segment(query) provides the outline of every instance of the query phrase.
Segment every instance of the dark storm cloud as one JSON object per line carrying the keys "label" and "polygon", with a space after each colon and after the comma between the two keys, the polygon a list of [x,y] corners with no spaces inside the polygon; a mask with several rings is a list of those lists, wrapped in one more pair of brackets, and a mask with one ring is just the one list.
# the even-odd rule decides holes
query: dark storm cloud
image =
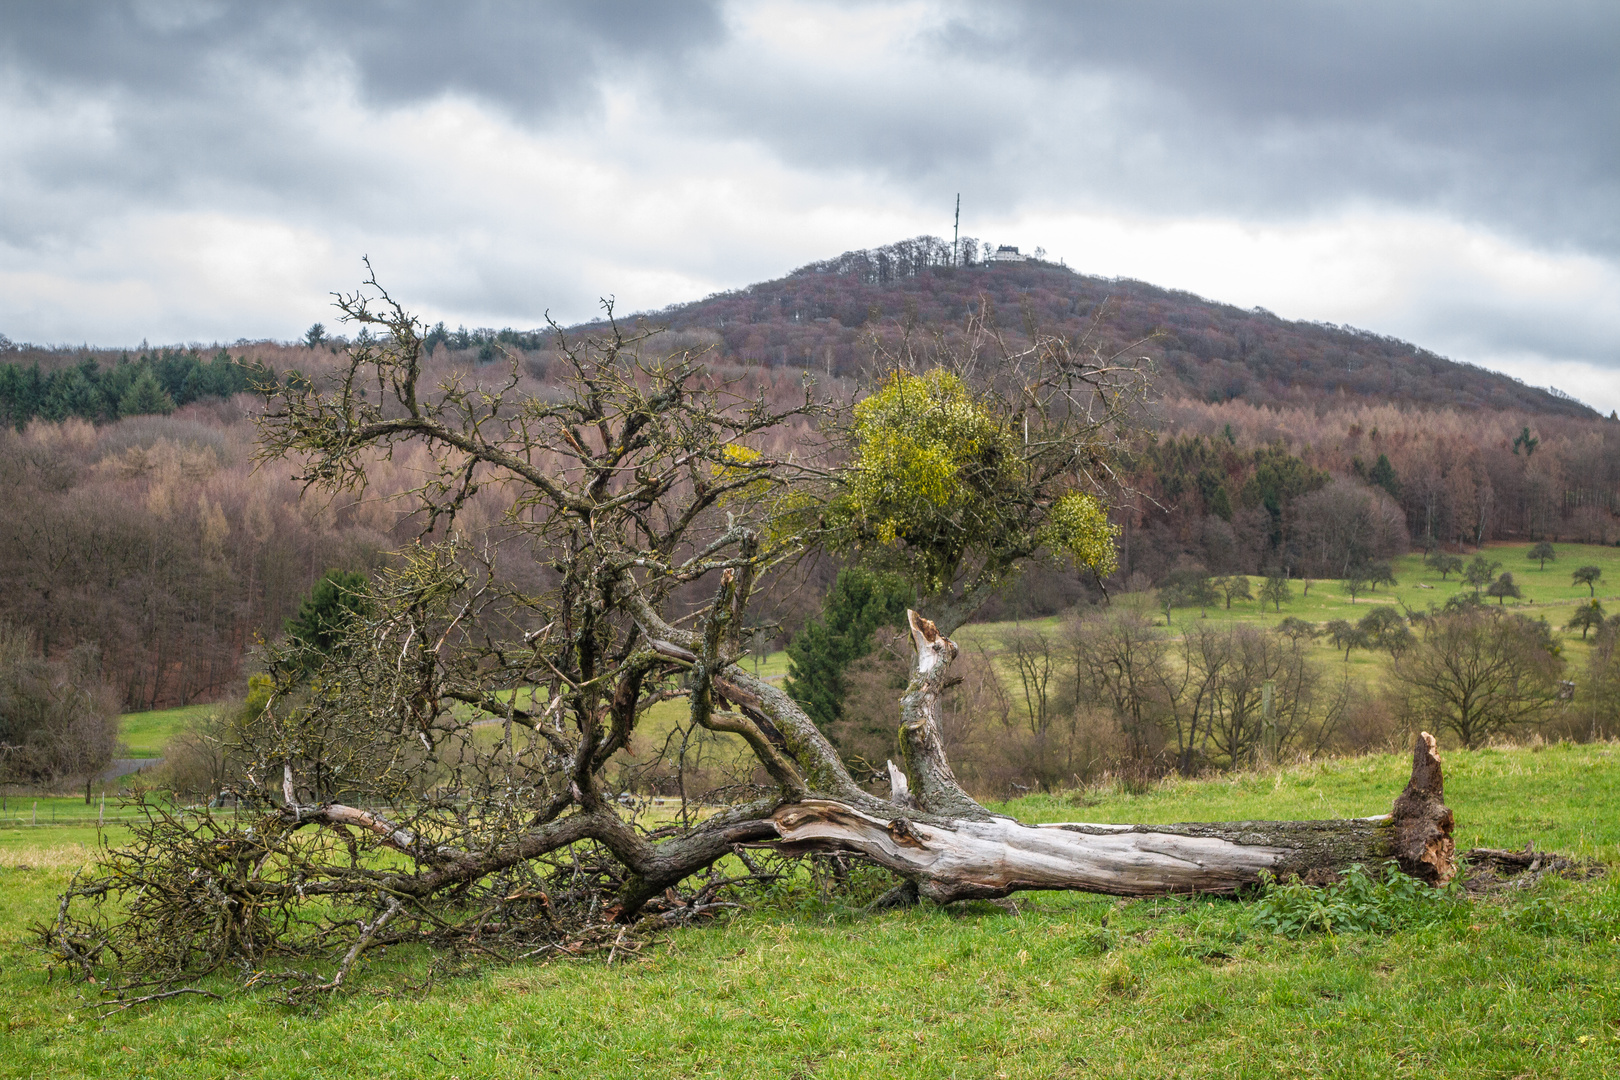
{"label": "dark storm cloud", "polygon": [[[1197,0],[1071,4],[1038,0],[952,6],[919,21],[904,47],[857,73],[838,69],[840,57],[779,67],[728,45],[728,23],[713,3],[649,0],[640,3],[214,2],[203,0],[12,4],[0,20],[0,57],[40,93],[66,89],[103,94],[115,112],[123,189],[164,190],[196,180],[176,173],[177,156],[266,194],[297,187],[308,173],[282,164],[300,143],[260,92],[265,79],[291,86],[305,68],[334,63],[351,71],[363,102],[406,105],[453,93],[480,99],[527,126],[590,110],[606,83],[635,84],[673,122],[760,142],[800,169],[861,168],[920,189],[970,187],[984,210],[1058,204],[1170,214],[1235,212],[1259,218],[1314,213],[1358,199],[1459,216],[1545,244],[1620,252],[1620,4],[1553,0],[1532,4],[1379,2],[1211,4]],[[36,169],[93,178],[96,147],[41,152]]]}
{"label": "dark storm cloud", "polygon": [[875,63],[859,77],[814,82],[789,74],[759,85],[756,71],[712,71],[675,89],[693,112],[710,114],[717,129],[747,130],[799,165],[856,165],[922,188],[968,186],[996,209],[1057,202],[1175,214],[1237,212],[1262,218],[1310,213],[1361,200],[1453,215],[1517,233],[1537,243],[1620,251],[1620,4],[1555,1],[1533,4],[1370,2],[1212,4],[1198,0],[1082,4],[1010,0],[1006,3],[960,5],[933,26],[919,26],[906,56]]}
{"label": "dark storm cloud", "polygon": [[1513,222],[1547,241],[1620,247],[1620,6],[1611,2],[1465,3],[1250,3],[1240,7],[1185,0],[1077,5],[1029,0],[1003,8],[1007,22],[980,32],[959,22],[950,34],[965,53],[980,49],[1038,71],[1109,70],[1135,81],[1193,153],[1229,169],[1246,157],[1277,174],[1248,176],[1255,190],[1292,201],[1360,193]]}
{"label": "dark storm cloud", "polygon": [[8,5],[0,22],[0,51],[9,63],[51,83],[116,89],[144,96],[188,95],[228,85],[232,75],[264,67],[291,73],[315,58],[336,54],[353,62],[368,98],[385,104],[416,101],[455,91],[475,94],[534,119],[589,92],[604,64],[651,52],[661,56],[715,36],[720,28],[713,4],[696,0],[575,0],[441,3],[430,0],[359,0],[269,3],[262,0],[48,0]]}
{"label": "dark storm cloud", "polygon": [[713,5],[692,0],[441,3],[388,0],[335,3],[212,2],[208,0],[73,1],[9,4],[0,15],[0,63],[17,107],[64,117],[63,131],[35,136],[11,163],[11,192],[0,201],[0,239],[26,248],[96,228],[96,219],[139,206],[168,210],[213,205],[254,213],[311,212],[321,204],[364,218],[390,203],[398,186],[379,181],[348,147],[322,139],[309,122],[322,106],[308,98],[331,86],[331,68],[350,74],[363,103],[375,106],[408,105],[456,93],[492,104],[520,123],[541,124],[559,112],[591,111],[606,70],[653,55],[663,60],[720,33]]}

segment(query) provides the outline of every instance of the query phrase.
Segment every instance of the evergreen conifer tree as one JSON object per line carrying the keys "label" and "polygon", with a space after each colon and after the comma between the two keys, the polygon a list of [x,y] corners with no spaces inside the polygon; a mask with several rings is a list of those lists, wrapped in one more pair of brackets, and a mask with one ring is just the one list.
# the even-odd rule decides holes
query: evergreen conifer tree
{"label": "evergreen conifer tree", "polygon": [[120,416],[152,414],[169,414],[175,407],[175,403],[149,369],[143,371],[130,385],[119,401],[118,407]]}
{"label": "evergreen conifer tree", "polygon": [[874,633],[880,626],[903,626],[913,593],[900,576],[853,567],[841,571],[824,602],[821,619],[809,621],[786,648],[792,664],[784,688],[824,730],[841,717],[845,673],[849,666],[872,651]]}
{"label": "evergreen conifer tree", "polygon": [[367,610],[366,592],[368,581],[365,575],[358,572],[330,569],[320,578],[301,602],[298,611],[286,624],[287,637],[305,647],[305,670],[314,668],[326,654],[330,654],[343,637],[348,619]]}

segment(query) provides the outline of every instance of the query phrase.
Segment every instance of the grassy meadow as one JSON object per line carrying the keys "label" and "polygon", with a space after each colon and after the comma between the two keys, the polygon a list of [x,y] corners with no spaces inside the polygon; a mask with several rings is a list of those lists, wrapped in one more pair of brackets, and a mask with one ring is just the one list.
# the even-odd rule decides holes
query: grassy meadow
{"label": "grassy meadow", "polygon": [[[673,931],[636,956],[444,967],[422,951],[399,947],[370,958],[348,994],[298,1009],[239,992],[229,976],[210,983],[224,1000],[193,998],[98,1018],[94,988],[49,973],[26,928],[54,916],[57,895],[99,844],[126,836],[110,802],[104,831],[81,797],[11,797],[0,813],[0,1039],[0,1077],[392,1077],[442,1080],[499,1075],[691,1078],[1035,1077],[1610,1077],[1620,1064],[1620,875],[1539,884],[1440,905],[1436,916],[1393,933],[1278,934],[1262,925],[1256,902],[1192,898],[1134,901],[1059,893],[1021,895],[1016,913],[983,903],[868,915],[802,878],[707,926]],[[1446,751],[1447,800],[1457,816],[1457,845],[1561,851],[1620,871],[1620,743],[1537,745]],[[1359,816],[1386,813],[1410,770],[1406,754],[1367,754],[1193,780],[1171,777],[1136,795],[1114,785],[1020,799],[994,807],[1028,821],[1158,822]],[[1467,586],[1429,571],[1416,554],[1394,564],[1400,584],[1349,600],[1338,581],[1315,581],[1277,612],[1253,602],[1172,612],[1171,634],[1204,620],[1270,626],[1288,615],[1319,624],[1389,604],[1424,610]],[[1588,647],[1561,628],[1588,590],[1569,581],[1576,566],[1600,565],[1599,600],[1620,612],[1620,549],[1557,544],[1559,559],[1540,570],[1521,544],[1488,547],[1525,593],[1505,606],[1549,619],[1577,672]],[[133,756],[160,756],[165,741],[212,706],[126,715],[122,735]],[[639,735],[639,752],[655,751],[685,711],[674,701],[655,707]],[[1016,627],[1058,628],[1060,619],[964,626],[959,639],[993,649]],[[1356,649],[1348,665],[1376,681],[1387,659]],[[760,675],[780,679],[788,661],[780,651],[760,659]],[[1163,622],[1150,594],[1116,597]],[[1322,662],[1342,665],[1343,653],[1317,643]]]}
{"label": "grassy meadow", "polygon": [[[1045,893],[1021,898],[1017,915],[982,903],[863,916],[801,881],[714,925],[676,931],[631,960],[552,961],[441,972],[428,992],[431,958],[400,948],[371,960],[351,994],[297,1010],[240,994],[147,1007],[96,1020],[93,988],[46,975],[43,955],[28,948],[25,926],[54,914],[55,896],[97,842],[94,828],[0,828],[0,991],[7,1003],[0,1077],[467,1077],[506,1075],[621,1077],[1396,1077],[1610,1077],[1620,1056],[1620,878],[1558,882],[1447,906],[1428,925],[1387,935],[1348,933],[1288,938],[1257,927],[1255,903],[1193,898],[1129,902]],[[1555,848],[1620,866],[1620,743],[1448,752],[1448,791],[1462,845]],[[1023,799],[1004,808],[1028,819],[1109,821],[1330,816],[1384,812],[1406,776],[1402,754],[1326,761],[1202,781],[1171,781],[1139,796],[1106,789]]]}
{"label": "grassy meadow", "polygon": [[119,735],[127,750],[127,756],[133,758],[157,758],[163,756],[163,748],[172,736],[211,713],[218,706],[211,704],[196,704],[174,708],[124,714],[120,720]]}
{"label": "grassy meadow", "polygon": [[[1217,607],[1172,609],[1167,631],[1176,636],[1194,626],[1244,623],[1268,628],[1291,616],[1321,626],[1337,618],[1355,622],[1377,605],[1420,612],[1443,605],[1451,595],[1473,591],[1454,572],[1445,579],[1424,565],[1421,552],[1391,561],[1398,586],[1381,586],[1352,600],[1338,579],[1292,580],[1293,598],[1277,609],[1254,600],[1234,600],[1228,610],[1223,599]],[[1497,572],[1510,571],[1523,596],[1501,605],[1534,618],[1545,618],[1565,648],[1564,656],[1577,674],[1591,644],[1578,632],[1563,629],[1578,605],[1589,602],[1589,588],[1571,583],[1571,573],[1580,566],[1597,565],[1604,573],[1596,584],[1595,597],[1610,614],[1620,613],[1620,547],[1571,544],[1554,544],[1558,558],[1543,567],[1526,557],[1531,543],[1489,544],[1482,552],[1488,560],[1502,563]],[[1018,629],[1058,630],[1061,616],[1023,621],[968,624],[956,636],[964,645],[994,649],[1006,635]],[[1348,657],[1322,636],[1310,648],[1323,661],[1331,660],[1373,683],[1379,682],[1389,659],[1381,652],[1356,648]],[[1115,596],[1113,603],[1138,609],[1162,627],[1166,622],[1152,592]],[[1251,591],[1257,596],[1264,579],[1250,576]],[[1482,596],[1493,607],[1499,602]]]}

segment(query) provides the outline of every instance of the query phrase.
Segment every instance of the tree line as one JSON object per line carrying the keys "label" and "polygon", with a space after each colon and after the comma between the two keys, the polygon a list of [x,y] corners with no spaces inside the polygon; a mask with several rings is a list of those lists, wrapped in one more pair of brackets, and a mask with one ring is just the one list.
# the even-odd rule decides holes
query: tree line
{"label": "tree line", "polygon": [[86,647],[94,651],[96,672],[124,710],[137,710],[213,699],[235,686],[246,651],[261,637],[274,638],[314,579],[332,566],[367,569],[389,538],[392,516],[364,506],[298,504],[299,488],[280,475],[254,471],[249,425],[206,423],[191,405],[184,414],[131,417],[97,427],[79,420],[31,423],[25,432],[0,432],[0,619],[28,630],[41,653],[55,661]]}
{"label": "tree line", "polygon": [[1297,412],[1175,402],[1163,407],[1174,433],[1159,434],[1125,456],[1123,493],[1114,510],[1123,527],[1118,583],[1130,589],[1162,584],[1176,571],[1194,566],[1212,575],[1281,573],[1288,577],[1365,578],[1382,564],[1414,547],[1459,553],[1502,539],[1562,540],[1604,544],[1620,541],[1620,425],[1604,421],[1589,424],[1543,419],[1532,425],[1513,415],[1408,412],[1392,408]]}
{"label": "tree line", "polygon": [[37,360],[27,366],[14,362],[0,364],[0,422],[19,430],[35,419],[58,422],[69,418],[104,424],[129,416],[170,413],[180,406],[206,398],[224,399],[256,387],[274,387],[275,373],[260,363],[243,364],[222,349],[206,360],[197,351],[164,349],[131,358],[127,353],[106,365],[92,355],[57,370],[43,370]]}

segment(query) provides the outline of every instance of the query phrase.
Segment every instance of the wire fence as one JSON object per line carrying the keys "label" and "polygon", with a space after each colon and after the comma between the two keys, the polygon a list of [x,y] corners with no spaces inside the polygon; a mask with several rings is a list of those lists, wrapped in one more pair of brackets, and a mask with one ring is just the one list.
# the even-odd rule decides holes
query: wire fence
{"label": "wire fence", "polygon": [[[147,817],[138,806],[127,802],[115,793],[111,798],[101,794],[86,806],[78,796],[11,794],[0,797],[0,829],[46,829],[56,827],[99,827],[125,825],[143,820]],[[668,796],[646,796],[634,799],[626,795],[620,799],[631,811],[660,817],[680,812],[681,799]],[[170,808],[182,816],[207,813],[217,818],[237,818],[244,814],[252,815],[261,811],[237,804],[216,805],[197,803]],[[721,805],[693,800],[686,804],[687,812],[703,816],[720,809]],[[391,804],[360,804],[360,808],[388,813],[400,813],[403,808]]]}
{"label": "wire fence", "polygon": [[138,820],[143,816],[135,808],[121,805],[118,801],[103,804],[99,799],[90,806],[81,805],[63,806],[63,800],[51,799],[7,798],[0,814],[0,829],[17,828],[86,827],[123,824]]}

